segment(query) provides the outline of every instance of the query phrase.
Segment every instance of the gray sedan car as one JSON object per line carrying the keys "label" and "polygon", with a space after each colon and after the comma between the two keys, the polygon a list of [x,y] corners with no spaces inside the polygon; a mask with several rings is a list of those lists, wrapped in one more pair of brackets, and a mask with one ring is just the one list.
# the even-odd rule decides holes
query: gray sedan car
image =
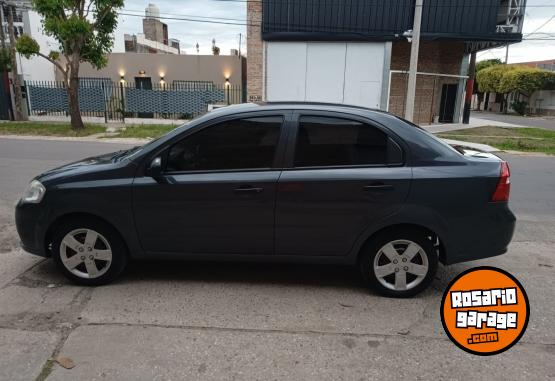
{"label": "gray sedan car", "polygon": [[439,261],[446,265],[504,254],[514,232],[515,218],[508,206],[510,185],[508,164],[497,157],[453,148],[421,129],[388,113],[343,105],[297,103],[270,103],[231,106],[208,113],[142,147],[86,159],[46,172],[34,179],[16,207],[16,221],[23,248],[31,253],[52,258],[69,279],[83,285],[100,285],[115,280],[131,259],[178,259],[197,260],[303,262],[356,265],[367,283],[386,296],[405,297],[417,294],[432,282]]}

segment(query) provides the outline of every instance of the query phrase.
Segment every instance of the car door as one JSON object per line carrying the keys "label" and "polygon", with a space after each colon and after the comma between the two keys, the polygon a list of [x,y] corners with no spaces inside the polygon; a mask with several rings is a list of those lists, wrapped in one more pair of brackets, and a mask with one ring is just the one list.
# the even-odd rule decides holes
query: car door
{"label": "car door", "polygon": [[285,162],[285,167],[279,180],[276,209],[276,255],[289,255],[340,256],[348,254],[359,236],[369,227],[399,210],[408,194],[412,173],[411,169],[404,165],[404,155],[401,146],[390,136],[388,131],[363,119],[327,112],[296,112],[293,116],[294,127],[291,132]]}
{"label": "car door", "polygon": [[163,170],[162,179],[155,180],[147,175],[135,178],[133,198],[136,226],[142,246],[148,252],[165,252],[193,254],[250,254],[265,255],[274,253],[274,216],[276,189],[281,165],[278,147],[283,146],[285,113],[275,113],[260,115],[237,117],[214,123],[191,132],[169,145],[161,154]]}

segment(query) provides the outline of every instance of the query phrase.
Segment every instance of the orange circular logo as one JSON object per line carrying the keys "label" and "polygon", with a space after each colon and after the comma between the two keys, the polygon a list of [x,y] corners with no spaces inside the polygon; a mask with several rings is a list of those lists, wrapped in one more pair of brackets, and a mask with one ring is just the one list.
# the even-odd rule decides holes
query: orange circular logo
{"label": "orange circular logo", "polygon": [[524,289],[515,277],[503,270],[492,267],[478,267],[464,272],[457,276],[449,285],[444,293],[441,306],[441,317],[443,326],[449,338],[460,348],[470,353],[484,356],[498,354],[510,348],[523,336],[528,323],[530,311],[528,298]]}

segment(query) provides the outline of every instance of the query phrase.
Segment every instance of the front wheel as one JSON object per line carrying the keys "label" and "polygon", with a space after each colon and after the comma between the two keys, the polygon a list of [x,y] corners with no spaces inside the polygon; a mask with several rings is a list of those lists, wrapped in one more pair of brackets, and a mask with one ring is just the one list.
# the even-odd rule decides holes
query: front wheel
{"label": "front wheel", "polygon": [[416,229],[407,229],[399,231],[390,231],[377,235],[364,250],[360,262],[360,268],[364,279],[381,294],[390,297],[403,298],[413,296],[424,290],[432,281],[437,269],[438,257],[434,244],[429,236],[423,232]]}
{"label": "front wheel", "polygon": [[115,279],[123,270],[127,263],[127,254],[125,245],[117,232],[110,226],[100,221],[85,218],[66,221],[55,230],[52,245],[52,255],[58,267],[68,279],[78,284],[88,286],[97,286],[109,283]]}

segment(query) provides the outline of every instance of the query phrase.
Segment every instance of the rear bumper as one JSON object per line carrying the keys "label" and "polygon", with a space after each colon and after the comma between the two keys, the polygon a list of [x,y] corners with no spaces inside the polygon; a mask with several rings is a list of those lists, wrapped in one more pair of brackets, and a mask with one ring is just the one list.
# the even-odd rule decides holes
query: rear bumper
{"label": "rear bumper", "polygon": [[490,203],[484,210],[484,212],[471,221],[466,221],[465,226],[458,225],[453,234],[454,237],[452,246],[448,249],[443,261],[447,265],[497,256],[506,253],[513,236],[516,224],[516,216],[511,212],[506,203]]}

